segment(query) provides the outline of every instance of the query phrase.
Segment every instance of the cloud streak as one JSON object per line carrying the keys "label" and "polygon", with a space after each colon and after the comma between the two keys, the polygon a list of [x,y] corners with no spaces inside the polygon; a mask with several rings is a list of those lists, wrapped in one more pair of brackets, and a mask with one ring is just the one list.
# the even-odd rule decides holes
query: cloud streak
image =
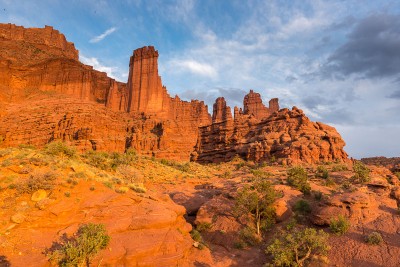
{"label": "cloud streak", "polygon": [[99,35],[92,38],[89,42],[92,43],[97,43],[101,41],[108,36],[117,30],[117,28],[115,27],[111,27],[113,28],[108,29],[103,33]]}
{"label": "cloud streak", "polygon": [[80,55],[80,61],[85,64],[92,66],[95,69],[102,72],[106,72],[111,78],[117,79],[117,78],[114,72],[118,69],[116,67],[112,67],[106,66],[100,63],[98,59],[94,57],[86,57],[82,55]]}
{"label": "cloud streak", "polygon": [[206,63],[202,63],[194,60],[188,60],[190,59],[185,60],[181,60],[175,59],[176,60],[172,60],[169,64],[170,64],[172,68],[175,68],[179,71],[185,72],[188,71],[195,74],[212,78],[217,78],[218,74],[215,68],[212,66]]}

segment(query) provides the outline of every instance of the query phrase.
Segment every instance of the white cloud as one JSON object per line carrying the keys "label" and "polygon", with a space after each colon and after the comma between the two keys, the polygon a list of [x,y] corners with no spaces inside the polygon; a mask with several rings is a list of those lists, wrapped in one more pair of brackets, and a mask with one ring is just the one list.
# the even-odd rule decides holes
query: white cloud
{"label": "white cloud", "polygon": [[92,43],[96,43],[102,40],[109,35],[116,31],[118,29],[115,27],[113,27],[107,30],[103,33],[99,35],[92,38],[89,42]]}
{"label": "white cloud", "polygon": [[176,68],[179,71],[188,71],[199,75],[208,77],[213,78],[217,78],[218,74],[215,68],[212,66],[206,63],[202,63],[194,60],[182,60],[177,59],[170,61],[169,64],[172,68]]}
{"label": "white cloud", "polygon": [[106,72],[108,75],[110,77],[114,79],[118,79],[115,74],[114,72],[118,71],[116,67],[112,67],[106,66],[100,63],[98,59],[94,57],[86,57],[82,55],[80,55],[80,61],[85,64],[92,66],[95,69],[102,72]]}

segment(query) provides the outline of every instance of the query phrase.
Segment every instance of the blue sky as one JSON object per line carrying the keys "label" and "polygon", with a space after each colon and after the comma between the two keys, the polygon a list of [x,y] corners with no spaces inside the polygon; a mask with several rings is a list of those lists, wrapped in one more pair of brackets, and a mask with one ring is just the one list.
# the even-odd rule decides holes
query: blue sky
{"label": "blue sky", "polygon": [[133,50],[144,45],[153,45],[160,51],[159,66],[163,82],[172,96],[177,94],[184,99],[202,99],[211,106],[216,97],[223,95],[231,106],[240,105],[244,95],[251,89],[261,93],[265,102],[274,97],[279,97],[281,107],[299,106],[313,121],[320,121],[335,126],[347,143],[346,150],[351,156],[357,158],[369,156],[400,156],[400,1],[365,1],[338,0],[322,1],[287,1],[201,0],[173,1],[150,0],[102,1],[88,0],[74,1],[40,0],[34,1],[0,0],[0,22],[13,23],[27,27],[42,27],[50,25],[64,33],[69,41],[74,42],[79,51],[81,60],[123,82],[127,80],[129,58]]}

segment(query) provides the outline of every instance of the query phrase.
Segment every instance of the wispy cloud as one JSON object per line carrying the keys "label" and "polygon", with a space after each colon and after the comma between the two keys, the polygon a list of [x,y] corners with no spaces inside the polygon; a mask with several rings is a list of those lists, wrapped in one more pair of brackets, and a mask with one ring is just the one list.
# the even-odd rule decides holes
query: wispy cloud
{"label": "wispy cloud", "polygon": [[215,68],[212,66],[206,63],[202,63],[194,60],[183,60],[175,59],[170,62],[170,65],[174,68],[175,68],[179,71],[187,71],[200,75],[212,78],[217,78],[218,74]]}
{"label": "wispy cloud", "polygon": [[80,61],[85,64],[92,66],[95,69],[102,72],[106,72],[110,78],[118,79],[117,78],[115,74],[115,73],[117,70],[117,68],[115,67],[106,66],[100,63],[98,59],[94,57],[86,57],[82,55],[80,55]]}
{"label": "wispy cloud", "polygon": [[118,29],[115,27],[113,27],[107,30],[103,33],[99,35],[92,38],[89,42],[91,43],[95,43],[99,42],[109,35],[116,31]]}

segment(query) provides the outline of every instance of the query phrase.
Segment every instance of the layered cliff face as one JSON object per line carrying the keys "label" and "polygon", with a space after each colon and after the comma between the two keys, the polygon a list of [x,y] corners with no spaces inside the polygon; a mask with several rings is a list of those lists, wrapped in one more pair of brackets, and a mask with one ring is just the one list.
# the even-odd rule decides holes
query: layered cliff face
{"label": "layered cliff face", "polygon": [[[180,100],[178,96],[171,98],[162,83],[158,71],[158,52],[152,47],[145,47],[135,50],[131,59],[128,85],[109,78],[106,73],[100,72],[78,61],[78,52],[72,43],[66,41],[66,37],[51,27],[27,29],[10,24],[0,24],[0,121],[0,134],[4,145],[30,144],[41,146],[53,140],[64,140],[77,146],[82,150],[92,149],[97,150],[122,151],[131,147],[144,154],[153,156],[187,160],[194,147],[198,133],[198,126],[212,123],[205,102],[194,100],[190,102]],[[109,110],[123,113],[104,112],[104,106]],[[70,96],[67,100],[61,100],[64,94]],[[25,104],[29,100],[29,107]],[[130,125],[126,123],[129,119]]]}
{"label": "layered cliff face", "polygon": [[[312,163],[347,160],[347,155],[343,149],[345,143],[334,128],[319,122],[311,122],[300,109],[295,107],[291,110],[287,109],[282,109],[264,117],[259,117],[266,109],[256,100],[256,104],[249,108],[245,106],[244,113],[235,106],[235,113],[234,120],[226,120],[216,121],[210,125],[200,128],[199,136],[195,151],[192,155],[192,160],[203,163],[220,162],[228,161],[237,156],[248,160],[261,161],[272,161],[277,160],[282,163],[293,164],[301,162]],[[254,99],[254,92],[250,92],[245,98],[244,104],[249,105],[249,100]],[[273,103],[277,106],[277,100],[273,99]],[[219,109],[227,110],[226,106]]]}
{"label": "layered cliff face", "polygon": [[158,52],[151,46],[140,48],[135,50],[130,60],[129,75],[127,86],[127,92],[128,98],[127,111],[131,114],[144,114],[157,125],[156,129],[150,131],[159,137],[159,143],[157,147],[157,151],[152,152],[155,156],[162,157],[187,160],[195,145],[198,134],[198,127],[202,125],[207,125],[211,123],[211,118],[208,112],[208,108],[203,101],[192,100],[191,102],[183,101],[177,96],[171,98],[167,91],[166,87],[162,85],[161,78],[158,72]]}
{"label": "layered cliff face", "polygon": [[69,95],[81,99],[95,101],[102,103],[114,110],[127,110],[126,85],[108,77],[106,73],[97,71],[92,68],[79,62],[79,52],[75,49],[74,44],[67,41],[64,35],[48,26],[44,28],[26,28],[9,24],[0,24],[0,101],[11,103],[24,101],[34,95],[47,94],[55,92]]}

